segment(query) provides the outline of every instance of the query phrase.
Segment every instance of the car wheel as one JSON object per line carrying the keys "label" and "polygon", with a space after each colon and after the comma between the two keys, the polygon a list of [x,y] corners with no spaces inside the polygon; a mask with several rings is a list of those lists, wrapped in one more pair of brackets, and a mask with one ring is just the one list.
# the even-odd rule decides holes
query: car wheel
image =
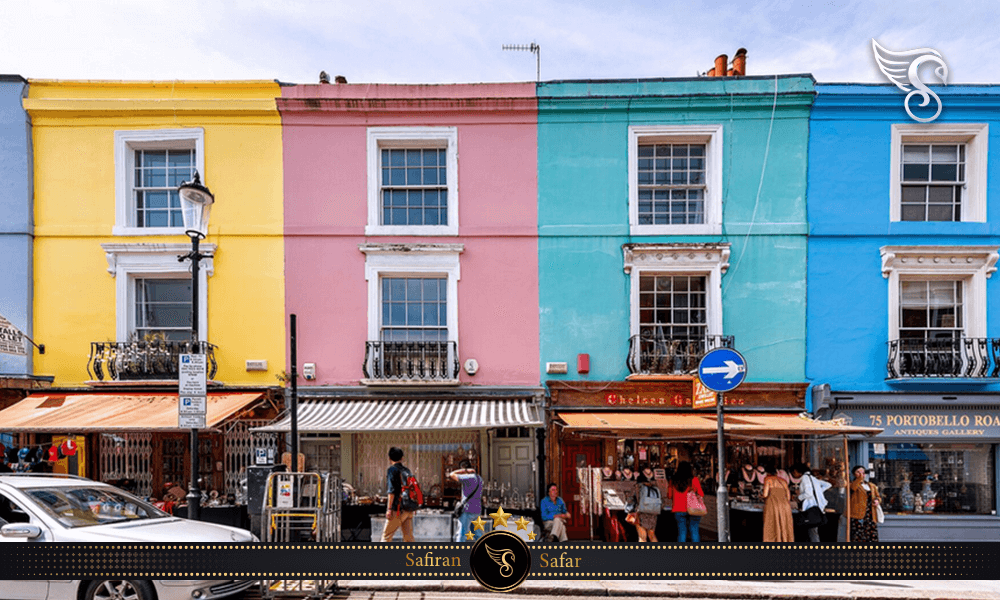
{"label": "car wheel", "polygon": [[84,600],[155,600],[155,594],[150,583],[146,581],[136,580],[95,580],[89,585],[84,596]]}

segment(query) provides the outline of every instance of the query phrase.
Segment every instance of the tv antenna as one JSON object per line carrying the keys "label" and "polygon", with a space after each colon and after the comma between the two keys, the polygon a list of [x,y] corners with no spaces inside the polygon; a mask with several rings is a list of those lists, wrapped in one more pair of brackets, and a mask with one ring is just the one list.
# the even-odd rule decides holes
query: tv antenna
{"label": "tv antenna", "polygon": [[540,46],[533,42],[530,44],[504,44],[502,47],[503,50],[524,51],[529,51],[536,55],[536,81],[540,81]]}

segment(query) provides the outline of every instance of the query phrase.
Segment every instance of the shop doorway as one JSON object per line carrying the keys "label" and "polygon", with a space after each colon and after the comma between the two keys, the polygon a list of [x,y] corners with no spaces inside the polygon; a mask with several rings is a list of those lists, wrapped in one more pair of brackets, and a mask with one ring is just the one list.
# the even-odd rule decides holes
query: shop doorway
{"label": "shop doorway", "polygon": [[523,498],[529,491],[533,491],[534,487],[532,473],[534,448],[533,439],[496,439],[494,443],[495,452],[494,477],[498,482],[510,484],[511,490]]}
{"label": "shop doorway", "polygon": [[[563,450],[560,482],[560,493],[567,504],[567,508],[571,516],[571,521],[567,526],[567,535],[572,539],[588,539],[590,535],[590,516],[581,509],[582,502],[581,487],[578,480],[577,469],[583,467],[600,467],[601,445],[599,441],[588,441],[586,442],[572,442],[563,444]],[[595,518],[595,529],[598,522]]]}

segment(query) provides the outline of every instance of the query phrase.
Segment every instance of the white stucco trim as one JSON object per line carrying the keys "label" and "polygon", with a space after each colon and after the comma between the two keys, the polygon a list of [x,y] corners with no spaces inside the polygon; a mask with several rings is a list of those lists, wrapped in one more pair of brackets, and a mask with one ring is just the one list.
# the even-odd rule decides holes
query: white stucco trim
{"label": "white stucco trim", "polygon": [[888,331],[890,340],[899,339],[899,323],[900,281],[909,280],[948,279],[963,281],[963,320],[966,337],[979,338],[987,336],[986,282],[997,269],[997,263],[1000,258],[1000,246],[884,246],[880,248],[883,278],[888,279]]}
{"label": "white stucco trim", "polygon": [[987,191],[988,145],[989,126],[985,123],[933,123],[925,124],[908,123],[892,125],[891,134],[890,179],[890,221],[901,221],[901,177],[902,145],[912,143],[966,143],[966,182],[961,207],[961,222],[985,222],[987,213]]}
{"label": "white stucco trim", "polygon": [[114,132],[115,188],[115,212],[116,216],[113,234],[123,236],[144,236],[184,234],[184,227],[149,228],[135,227],[135,207],[133,206],[131,181],[134,176],[134,151],[141,149],[194,149],[196,168],[204,182],[206,178],[204,158],[204,130],[199,127],[194,128],[139,130],[120,130]]}
{"label": "white stucco trim", "polygon": [[388,276],[409,276],[416,275],[446,277],[448,298],[447,311],[448,340],[458,342],[458,303],[457,284],[461,277],[460,262],[460,255],[464,250],[464,244],[363,244],[358,247],[366,256],[365,277],[368,282],[368,340],[378,340],[381,320],[381,278]]}
{"label": "white stucco trim", "polygon": [[[457,127],[371,127],[367,130],[368,210],[368,220],[365,231],[366,235],[453,236],[458,235],[458,166]],[[380,191],[381,187],[380,150],[384,148],[432,148],[434,147],[445,148],[447,152],[447,194],[448,198],[447,225],[431,226],[409,225],[405,226],[381,225]]]}
{"label": "white stucco trim", "polygon": [[723,335],[721,277],[729,268],[730,244],[723,244],[633,244],[623,246],[625,273],[630,274],[630,337],[639,334],[639,284],[641,275],[664,274],[704,275],[708,277],[707,290],[707,335]]}
{"label": "white stucco trim", "polygon": [[[190,279],[190,261],[179,262],[177,257],[190,253],[190,244],[124,244],[110,243],[101,245],[108,263],[108,272],[116,281],[116,337],[118,341],[128,341],[131,324],[135,322],[134,282],[136,278]],[[208,277],[214,274],[214,255],[217,248],[215,244],[201,243],[198,252],[208,255],[199,262],[199,336],[202,341],[207,341]]]}
{"label": "white stucco trim", "polygon": [[[721,235],[722,227],[723,136],[723,126],[719,124],[702,125],[664,125],[630,126],[628,130],[628,181],[630,234],[635,235]],[[705,223],[693,225],[638,225],[638,147],[640,143],[659,142],[668,143],[706,143]]]}

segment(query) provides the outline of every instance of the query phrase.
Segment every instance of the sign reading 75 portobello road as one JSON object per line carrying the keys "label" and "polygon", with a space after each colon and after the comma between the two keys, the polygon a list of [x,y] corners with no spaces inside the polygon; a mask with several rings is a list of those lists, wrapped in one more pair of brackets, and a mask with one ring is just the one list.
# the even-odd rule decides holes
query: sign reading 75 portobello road
{"label": "sign reading 75 portobello road", "polygon": [[698,376],[704,386],[716,392],[728,392],[739,386],[745,379],[747,370],[746,359],[738,352],[728,348],[719,348],[709,352],[701,359],[698,369]]}

